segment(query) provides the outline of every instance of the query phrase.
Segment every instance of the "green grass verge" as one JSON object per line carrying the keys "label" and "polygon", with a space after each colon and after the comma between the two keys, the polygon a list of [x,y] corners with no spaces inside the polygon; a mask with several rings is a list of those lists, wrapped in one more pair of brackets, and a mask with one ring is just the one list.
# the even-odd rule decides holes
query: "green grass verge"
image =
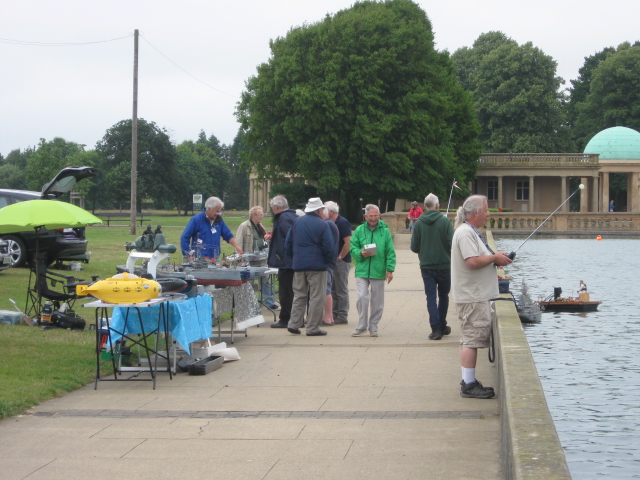
{"label": "green grass verge", "polygon": [[[84,309],[81,305],[94,299],[89,297],[76,302],[75,311],[87,321],[87,329],[81,332],[56,329],[43,330],[38,327],[22,326],[0,326],[0,418],[6,418],[20,413],[46,400],[60,396],[84,385],[93,379],[95,371],[95,332],[88,330],[89,325],[95,321],[94,309]],[[128,255],[123,245],[127,242],[132,242],[146,229],[137,226],[136,235],[130,235],[128,226],[93,226],[86,229],[86,235],[89,242],[88,250],[92,252],[90,263],[82,265],[83,270],[79,272],[65,272],[90,281],[92,274],[106,279],[116,273],[116,265],[125,265]],[[22,311],[25,307],[29,277],[29,268],[12,268],[0,272],[0,310],[15,310],[9,299],[13,299]],[[176,245],[177,250],[170,260],[177,263],[181,262],[179,238],[190,217],[171,215],[164,212],[153,212],[150,223],[154,228],[160,224],[168,243]],[[239,224],[247,219],[247,212],[226,212],[224,218],[231,231],[235,233]],[[223,241],[223,254],[231,254],[235,250]],[[264,220],[265,227],[271,227],[271,217]]]}

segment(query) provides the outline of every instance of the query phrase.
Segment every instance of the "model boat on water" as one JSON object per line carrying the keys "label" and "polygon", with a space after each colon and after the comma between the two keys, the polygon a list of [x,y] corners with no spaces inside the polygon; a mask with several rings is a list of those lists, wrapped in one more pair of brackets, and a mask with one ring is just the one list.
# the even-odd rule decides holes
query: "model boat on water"
{"label": "model boat on water", "polygon": [[541,320],[541,307],[537,303],[533,302],[528,292],[528,288],[523,279],[521,286],[521,291],[516,301],[516,308],[520,319],[522,323],[539,323]]}
{"label": "model boat on water", "polygon": [[589,293],[579,293],[579,297],[566,297],[562,296],[562,289],[559,287],[554,287],[554,294],[538,302],[538,303],[543,311],[564,312],[585,312],[596,311],[598,307],[602,302],[600,301],[591,301]]}

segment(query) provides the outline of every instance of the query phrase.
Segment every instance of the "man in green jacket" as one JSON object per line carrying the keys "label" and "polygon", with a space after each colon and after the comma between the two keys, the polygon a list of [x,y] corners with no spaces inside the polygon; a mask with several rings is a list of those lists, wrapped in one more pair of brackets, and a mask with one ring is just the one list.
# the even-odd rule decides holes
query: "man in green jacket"
{"label": "man in green jacket", "polygon": [[351,239],[350,252],[356,263],[355,272],[357,291],[358,295],[356,304],[359,318],[358,326],[351,336],[359,336],[369,330],[370,336],[378,337],[378,324],[382,316],[384,305],[384,285],[385,279],[388,283],[392,281],[396,263],[396,257],[391,233],[386,223],[380,220],[380,211],[376,205],[369,204],[365,206],[364,223],[356,228]]}
{"label": "man in green jacket", "polygon": [[411,250],[418,254],[427,302],[430,325],[432,331],[428,338],[432,340],[440,340],[443,336],[451,334],[451,329],[447,324],[446,320],[449,303],[449,294],[451,287],[451,246],[454,232],[451,223],[448,218],[439,212],[439,201],[437,196],[431,193],[424,199],[425,211],[416,222],[411,240]]}

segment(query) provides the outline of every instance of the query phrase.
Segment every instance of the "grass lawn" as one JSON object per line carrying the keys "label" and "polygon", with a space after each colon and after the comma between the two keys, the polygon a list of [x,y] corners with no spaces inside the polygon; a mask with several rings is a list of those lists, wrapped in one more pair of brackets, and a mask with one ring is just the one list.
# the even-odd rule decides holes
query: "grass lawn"
{"label": "grass lawn", "polygon": [[[0,326],[0,410],[0,419],[18,414],[34,405],[78,388],[91,381],[95,371],[95,333],[88,330],[90,324],[95,321],[93,309],[83,309],[81,305],[95,299],[88,297],[77,301],[74,310],[87,321],[87,329],[81,332],[57,329],[43,330],[38,327],[20,326]],[[102,280],[116,274],[116,265],[125,265],[128,255],[123,245],[127,242],[132,242],[146,229],[138,226],[135,235],[129,235],[129,226],[109,226],[87,226],[88,250],[92,252],[90,264],[83,264],[81,272],[61,272],[74,275],[89,281],[92,275],[98,275]],[[29,268],[12,268],[0,272],[0,310],[15,310],[9,299],[13,299],[20,309],[24,310],[29,279]],[[179,238],[190,217],[160,212],[153,212],[150,223],[154,228],[160,224],[168,243],[176,245],[177,251],[170,260],[177,263],[182,261]],[[248,218],[247,212],[225,212],[224,219],[232,232],[236,232],[239,224]],[[223,241],[222,248],[224,254],[234,253],[234,248]],[[265,228],[271,227],[271,217],[264,219]]]}

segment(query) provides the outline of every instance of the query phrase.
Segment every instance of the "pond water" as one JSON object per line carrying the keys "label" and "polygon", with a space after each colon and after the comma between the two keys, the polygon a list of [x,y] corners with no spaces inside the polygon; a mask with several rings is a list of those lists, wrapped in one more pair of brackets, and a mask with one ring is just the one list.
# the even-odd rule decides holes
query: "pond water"
{"label": "pond water", "polygon": [[[562,287],[564,296],[576,296],[580,279],[585,281],[592,300],[602,300],[597,312],[579,313],[543,312],[541,323],[524,326],[545,394],[573,478],[582,480],[599,478],[640,479],[640,460],[637,454],[640,450],[640,313],[638,305],[640,257],[637,252],[640,240],[624,239],[605,239],[597,242],[595,232],[592,239],[531,239],[519,250],[514,263],[505,269],[512,275],[511,290],[517,296],[523,278],[534,301],[552,294],[554,287]],[[496,238],[499,250],[512,251],[522,243],[522,239]]]}

